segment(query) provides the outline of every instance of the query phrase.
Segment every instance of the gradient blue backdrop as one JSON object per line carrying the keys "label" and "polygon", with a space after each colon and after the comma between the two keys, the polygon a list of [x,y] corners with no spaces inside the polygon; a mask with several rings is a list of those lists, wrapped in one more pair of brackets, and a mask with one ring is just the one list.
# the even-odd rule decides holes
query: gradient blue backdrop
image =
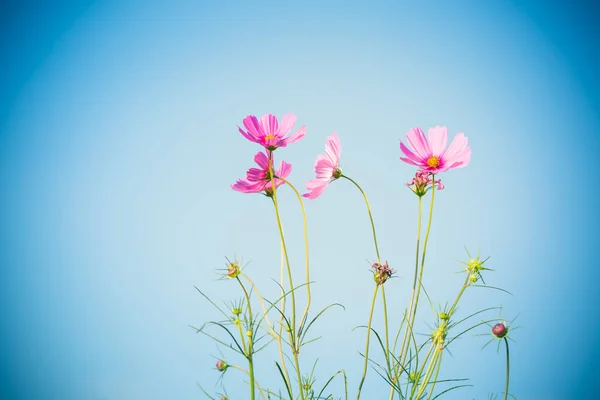
{"label": "gradient blue backdrop", "polygon": [[[426,283],[438,304],[453,298],[460,284],[456,259],[465,259],[464,245],[491,257],[489,283],[509,289],[514,295],[474,290],[464,297],[464,311],[503,304],[502,319],[519,315],[513,335],[511,391],[520,399],[594,399],[599,390],[598,309],[598,172],[600,101],[598,10],[593,2],[561,1],[394,2],[351,3],[342,1],[263,2],[77,2],[31,3],[14,1],[0,4],[0,262],[1,330],[0,397],[4,399],[203,399],[197,381],[212,392],[221,391],[214,365],[220,349],[188,327],[218,316],[192,287],[196,284],[218,300],[235,296],[227,282],[216,282],[215,269],[224,266],[225,256],[242,258],[267,295],[276,296],[276,287],[268,278],[278,275],[279,254],[273,211],[264,196],[235,194],[228,186],[245,173],[258,147],[239,136],[236,126],[246,114],[294,112],[309,132],[303,140],[278,154],[295,165],[291,179],[299,185],[312,177],[312,163],[331,131],[338,131],[343,144],[343,170],[363,184],[372,202],[383,255],[399,273],[389,286],[391,313],[397,318],[406,303],[412,267],[416,200],[404,186],[414,169],[400,162],[398,143],[410,127],[448,125],[451,134],[464,131],[474,152],[470,166],[443,175],[447,189],[438,196]],[[347,368],[355,392],[365,331],[349,331],[366,320],[372,287],[367,260],[374,258],[367,217],[359,194],[346,182],[336,182],[319,200],[307,203],[313,266],[315,309],[331,302],[343,302],[347,311],[335,310],[316,329],[325,337],[300,355],[307,370],[317,356],[319,384],[339,368]],[[442,371],[443,377],[471,377],[474,387],[448,394],[447,399],[481,399],[503,390],[504,355],[493,346],[479,351],[489,337],[469,336],[457,342]],[[301,219],[291,193],[282,190],[283,216],[296,266],[302,263]],[[233,399],[247,398],[239,373],[228,372],[223,381]],[[269,353],[264,353],[259,379],[265,386],[278,384]],[[384,398],[380,379],[371,372],[363,399]],[[433,321],[426,306],[421,317]]]}

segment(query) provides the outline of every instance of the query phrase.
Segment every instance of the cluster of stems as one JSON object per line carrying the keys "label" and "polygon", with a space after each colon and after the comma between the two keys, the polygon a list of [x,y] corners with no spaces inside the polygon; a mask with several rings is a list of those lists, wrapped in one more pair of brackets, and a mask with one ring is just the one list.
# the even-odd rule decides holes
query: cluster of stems
{"label": "cluster of stems", "polygon": [[[291,182],[274,174],[272,152],[269,151],[269,168],[268,175],[271,187],[264,192],[272,201],[281,244],[282,258],[280,280],[281,298],[268,307],[251,279],[241,272],[235,276],[245,296],[246,333],[238,317],[236,323],[242,345],[240,349],[248,363],[247,369],[234,365],[230,366],[246,373],[249,379],[250,400],[254,400],[257,389],[262,398],[281,398],[281,396],[259,386],[255,377],[254,365],[255,345],[254,338],[262,321],[267,327],[260,326],[277,344],[279,359],[276,365],[283,380],[290,400],[308,400],[321,398],[320,394],[316,397],[312,387],[314,370],[309,377],[303,377],[299,357],[306,332],[316,318],[308,322],[311,299],[307,218],[302,197]],[[431,336],[422,344],[416,343],[415,326],[421,296],[428,242],[432,224],[436,186],[432,183],[429,216],[423,240],[421,240],[423,205],[422,195],[418,195],[418,212],[415,263],[410,300],[391,347],[390,341],[385,283],[391,274],[391,269],[386,277],[376,276],[366,329],[365,348],[363,356],[362,370],[355,398],[360,399],[370,363],[377,365],[384,372],[380,374],[390,385],[389,400],[396,396],[400,399],[431,399],[439,376],[444,350],[449,343],[447,337],[450,329],[457,324],[451,321],[460,300],[467,288],[473,284],[473,271],[468,269],[466,279],[450,308],[441,313]],[[279,208],[276,179],[281,181],[293,190],[302,209],[305,250],[305,275],[306,303],[300,317],[297,310],[296,291],[300,286],[295,286]],[[384,329],[383,340],[378,334],[378,339],[384,354],[385,365],[375,364],[369,356],[373,329],[372,324],[379,293],[381,295]],[[367,196],[359,184],[348,176],[340,173],[339,177],[348,180],[359,190],[365,202],[369,218],[378,268],[382,271],[381,259],[373,216]],[[264,315],[259,319],[254,319],[251,304],[251,292],[258,298]],[[267,315],[274,309],[278,312],[278,324],[273,324]],[[508,346],[507,342],[507,368],[506,393],[508,390]],[[244,278],[251,287],[250,293],[239,276]],[[328,381],[326,386],[338,374],[346,371],[340,370]],[[346,400],[349,395],[346,387]],[[287,354],[288,350],[291,354],[291,359]],[[291,378],[290,371],[295,375]]]}

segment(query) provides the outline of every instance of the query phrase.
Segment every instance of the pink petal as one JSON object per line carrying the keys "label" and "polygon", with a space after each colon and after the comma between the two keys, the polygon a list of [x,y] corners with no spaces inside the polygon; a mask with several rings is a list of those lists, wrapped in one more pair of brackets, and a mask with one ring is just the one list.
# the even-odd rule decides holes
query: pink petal
{"label": "pink petal", "polygon": [[259,181],[265,178],[266,175],[265,170],[256,168],[249,168],[246,174],[246,178],[248,181],[252,181],[254,182]]}
{"label": "pink petal", "polygon": [[307,181],[305,184],[307,190],[312,190],[317,187],[321,186],[328,183],[329,181],[329,179],[312,179],[314,180]]}
{"label": "pink petal", "polygon": [[403,153],[410,159],[415,162],[422,164],[422,163],[426,163],[426,159],[421,158],[416,155],[412,152],[401,142],[400,143],[400,148]]}
{"label": "pink petal", "polygon": [[294,114],[290,113],[283,115],[283,117],[277,133],[276,136],[281,137],[283,137],[289,133],[292,129],[296,122],[296,118]]}
{"label": "pink petal", "polygon": [[303,138],[305,136],[306,132],[305,126],[302,126],[301,128],[292,135],[288,137],[283,139],[280,141],[280,145],[277,147],[284,147]]}
{"label": "pink petal", "polygon": [[311,189],[308,189],[311,191],[308,193],[303,194],[303,197],[310,199],[315,199],[319,197],[324,191],[327,187],[328,186],[328,182],[327,182],[322,183],[322,184]]}
{"label": "pink petal", "polygon": [[278,177],[286,179],[288,177],[292,170],[292,166],[291,164],[284,161],[281,161],[280,167],[279,167],[275,173]]}
{"label": "pink petal", "polygon": [[430,128],[428,132],[429,143],[431,147],[431,151],[433,155],[437,155],[438,156],[442,154],[446,147],[447,143],[447,128],[445,127],[436,126],[435,128]]}
{"label": "pink petal", "polygon": [[417,163],[410,159],[406,158],[400,157],[400,161],[401,160],[407,163],[415,166],[422,167],[423,165],[419,163]]}
{"label": "pink petal", "polygon": [[241,134],[247,139],[250,141],[255,142],[259,142],[259,140],[255,137],[249,133],[245,131],[238,126],[238,129]]}
{"label": "pink petal", "polygon": [[244,193],[258,193],[264,190],[264,182],[250,182],[244,179],[239,179],[235,184],[231,185],[231,189]]}
{"label": "pink petal", "polygon": [[450,145],[441,156],[443,158],[452,159],[458,154],[462,151],[467,148],[468,142],[468,138],[462,133],[458,133],[454,138]]}
{"label": "pink petal", "polygon": [[447,161],[448,162],[454,163],[459,162],[461,163],[460,167],[464,167],[468,165],[470,161],[471,155],[471,149],[468,147],[462,151],[452,158]]}
{"label": "pink petal", "polygon": [[244,117],[243,123],[246,128],[247,129],[249,134],[257,139],[257,140],[264,136],[264,134],[261,130],[260,124],[259,123],[257,119],[254,115],[250,115],[245,118]]}
{"label": "pink petal", "polygon": [[338,135],[334,132],[332,135],[327,138],[325,148],[325,152],[331,161],[331,162],[334,167],[338,167],[339,165],[341,153],[341,146]]}
{"label": "pink petal", "polygon": [[259,152],[255,155],[254,160],[256,164],[260,166],[262,170],[267,171],[268,171],[269,167],[269,161],[268,157],[265,153],[261,152]]}
{"label": "pink petal", "polygon": [[431,150],[426,138],[422,130],[418,127],[412,129],[408,132],[406,134],[407,141],[414,150],[417,155],[422,159],[428,158],[431,154]]}
{"label": "pink petal", "polygon": [[262,131],[265,136],[270,135],[277,136],[278,126],[277,118],[271,114],[266,114],[261,117],[260,121],[260,125],[262,129]]}

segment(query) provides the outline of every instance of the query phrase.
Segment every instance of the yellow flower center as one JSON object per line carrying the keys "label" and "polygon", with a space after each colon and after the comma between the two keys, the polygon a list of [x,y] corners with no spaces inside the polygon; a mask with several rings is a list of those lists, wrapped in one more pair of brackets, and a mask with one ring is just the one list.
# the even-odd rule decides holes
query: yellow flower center
{"label": "yellow flower center", "polygon": [[263,138],[266,140],[269,140],[274,138],[276,136],[272,135],[267,135]]}
{"label": "yellow flower center", "polygon": [[433,155],[429,157],[426,164],[432,168],[436,168],[440,165],[440,161],[438,157]]}

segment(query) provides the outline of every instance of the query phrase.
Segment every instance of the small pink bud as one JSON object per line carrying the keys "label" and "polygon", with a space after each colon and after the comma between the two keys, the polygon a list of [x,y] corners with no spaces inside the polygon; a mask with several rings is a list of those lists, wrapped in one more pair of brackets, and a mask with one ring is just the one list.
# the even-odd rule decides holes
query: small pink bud
{"label": "small pink bud", "polygon": [[225,372],[227,370],[228,366],[228,365],[225,361],[221,360],[218,360],[216,364],[216,366],[217,370],[221,372]]}
{"label": "small pink bud", "polygon": [[492,332],[496,337],[501,338],[502,338],[508,333],[508,329],[506,327],[503,323],[498,323],[492,327]]}

